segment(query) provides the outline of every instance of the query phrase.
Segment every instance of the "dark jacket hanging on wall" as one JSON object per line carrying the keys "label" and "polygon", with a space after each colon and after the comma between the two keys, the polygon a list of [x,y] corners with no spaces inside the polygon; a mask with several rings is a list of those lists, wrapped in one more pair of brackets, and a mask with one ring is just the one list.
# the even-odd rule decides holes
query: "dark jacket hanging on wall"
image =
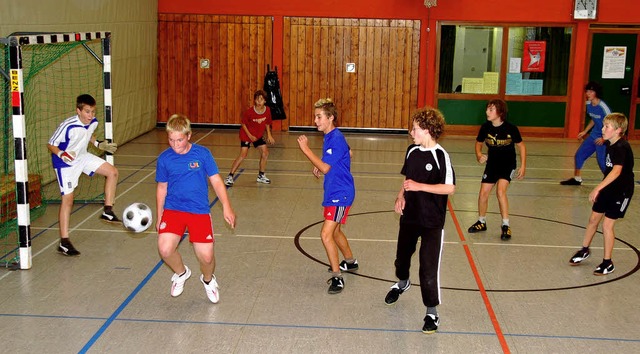
{"label": "dark jacket hanging on wall", "polygon": [[274,71],[271,71],[269,65],[267,65],[267,73],[265,74],[264,85],[263,89],[267,94],[266,107],[267,105],[270,109],[273,120],[281,120],[286,119],[286,115],[284,109],[283,102],[280,90],[279,80],[276,66]]}

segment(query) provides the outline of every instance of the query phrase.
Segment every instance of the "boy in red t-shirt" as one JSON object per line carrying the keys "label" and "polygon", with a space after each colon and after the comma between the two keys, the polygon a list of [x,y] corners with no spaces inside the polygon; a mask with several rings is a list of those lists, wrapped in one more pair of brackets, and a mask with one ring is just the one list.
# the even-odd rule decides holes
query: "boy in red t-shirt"
{"label": "boy in red t-shirt", "polygon": [[[264,174],[266,167],[269,151],[266,144],[274,145],[275,141],[272,136],[270,127],[272,120],[269,107],[265,106],[267,94],[264,90],[259,90],[254,93],[254,105],[246,110],[243,115],[241,128],[239,133],[241,150],[239,155],[234,161],[230,172],[224,181],[225,185],[230,186],[234,185],[234,175],[244,159],[247,157],[248,151],[251,144],[261,152],[257,182],[268,184],[272,182]],[[264,136],[266,130],[266,142]]]}

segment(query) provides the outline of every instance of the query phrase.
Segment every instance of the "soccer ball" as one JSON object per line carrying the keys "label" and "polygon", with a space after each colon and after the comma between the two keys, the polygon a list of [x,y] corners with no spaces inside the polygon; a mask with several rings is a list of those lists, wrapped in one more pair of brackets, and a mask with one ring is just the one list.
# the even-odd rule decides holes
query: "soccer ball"
{"label": "soccer ball", "polygon": [[145,232],[143,231],[147,230],[152,223],[153,219],[151,210],[146,204],[142,203],[133,203],[124,210],[122,219],[124,224],[125,228],[136,233]]}

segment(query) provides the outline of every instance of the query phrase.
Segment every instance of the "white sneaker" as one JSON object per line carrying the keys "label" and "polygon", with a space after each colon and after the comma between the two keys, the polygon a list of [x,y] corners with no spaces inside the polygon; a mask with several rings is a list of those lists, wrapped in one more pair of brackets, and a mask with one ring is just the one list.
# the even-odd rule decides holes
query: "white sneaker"
{"label": "white sneaker", "polygon": [[184,288],[184,284],[187,279],[191,276],[191,272],[189,268],[185,265],[186,272],[181,276],[175,273],[174,274],[171,279],[172,280],[171,295],[172,297],[176,297],[182,294]]}
{"label": "white sneaker", "polygon": [[270,179],[266,177],[266,175],[262,174],[264,175],[258,175],[257,180],[257,182],[266,184],[270,184],[271,183]]}
{"label": "white sneaker", "polygon": [[218,286],[215,275],[212,276],[212,279],[208,285],[204,281],[203,275],[200,275],[200,280],[204,286],[207,296],[212,303],[218,303],[219,299],[219,293]]}
{"label": "white sneaker", "polygon": [[225,178],[224,183],[227,186],[233,186],[234,182],[233,177],[230,175],[229,175]]}

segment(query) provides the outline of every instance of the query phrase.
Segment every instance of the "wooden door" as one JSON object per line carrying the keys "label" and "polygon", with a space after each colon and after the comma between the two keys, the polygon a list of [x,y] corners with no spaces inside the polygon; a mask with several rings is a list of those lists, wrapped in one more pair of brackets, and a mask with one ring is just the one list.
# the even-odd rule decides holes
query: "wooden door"
{"label": "wooden door", "polygon": [[242,111],[252,104],[254,91],[262,88],[267,65],[271,64],[272,52],[272,17],[254,16],[231,16],[168,14],[159,14],[158,35],[158,122],[165,122],[174,113],[186,114],[194,124],[239,124]]}
{"label": "wooden door", "polygon": [[[288,118],[285,124],[303,127],[313,126],[313,103],[320,98],[332,97],[339,111],[338,126],[351,128],[406,129],[411,112],[417,105],[419,52],[420,42],[420,20],[388,20],[284,17],[284,27],[282,85],[283,100]],[[347,72],[347,64],[355,64],[355,72]]]}

